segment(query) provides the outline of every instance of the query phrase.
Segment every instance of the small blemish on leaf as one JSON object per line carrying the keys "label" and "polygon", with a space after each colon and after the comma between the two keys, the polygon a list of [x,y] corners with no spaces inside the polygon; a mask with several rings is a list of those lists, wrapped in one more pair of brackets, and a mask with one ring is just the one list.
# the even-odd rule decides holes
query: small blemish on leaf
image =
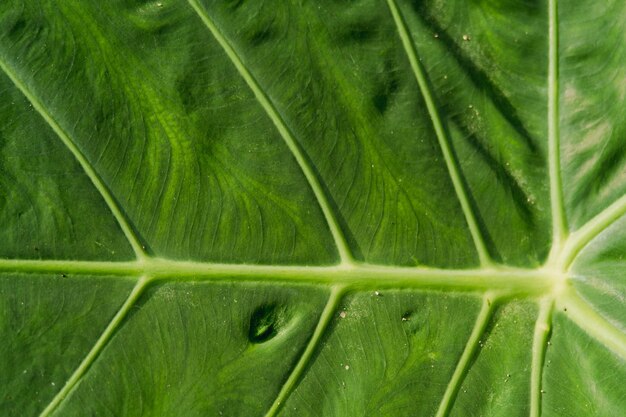
{"label": "small blemish on leaf", "polygon": [[275,337],[280,329],[285,323],[287,320],[285,310],[273,304],[269,305],[262,305],[255,310],[251,317],[248,337],[251,342],[257,344],[266,342]]}

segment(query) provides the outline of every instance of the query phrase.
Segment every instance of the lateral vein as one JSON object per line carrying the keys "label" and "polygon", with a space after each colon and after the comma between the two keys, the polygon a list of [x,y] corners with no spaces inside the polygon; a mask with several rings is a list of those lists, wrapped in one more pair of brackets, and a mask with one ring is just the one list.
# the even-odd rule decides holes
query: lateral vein
{"label": "lateral vein", "polygon": [[227,55],[241,76],[248,85],[278,131],[297,162],[314,194],[327,222],[339,253],[342,265],[353,265],[353,258],[346,239],[326,194],[319,180],[306,156],[274,104],[247,67],[238,53],[221,32],[208,14],[202,7],[197,0],[188,0],[189,4],[195,11]]}
{"label": "lateral vein", "polygon": [[626,212],[626,195],[624,195],[590,220],[586,224],[570,235],[566,243],[560,256],[559,263],[561,270],[567,270],[581,251],[596,237],[622,217]]}
{"label": "lateral vein", "polygon": [[344,293],[345,288],[341,286],[334,286],[331,290],[330,296],[321,314],[313,334],[305,349],[291,373],[278,394],[269,410],[264,417],[274,417],[279,411],[299,381],[319,344],[325,331],[332,320]]}
{"label": "lateral vein", "polygon": [[588,303],[570,290],[562,297],[557,300],[559,310],[564,311],[569,319],[585,332],[599,342],[608,349],[618,355],[624,360],[626,360],[626,334],[593,309]]}
{"label": "lateral vein", "polygon": [[468,192],[461,176],[459,165],[452,150],[451,141],[444,126],[444,122],[440,115],[428,81],[426,73],[419,59],[417,50],[412,40],[404,19],[397,5],[395,0],[386,0],[401,40],[418,84],[432,122],[457,198],[461,206],[482,266],[488,266],[493,263],[468,196]]}
{"label": "lateral vein", "polygon": [[150,278],[143,276],[137,283],[125,301],[99,337],[96,342],[77,368],[67,381],[63,387],[54,397],[51,401],[41,413],[38,417],[47,417],[59,406],[85,374],[108,342],[135,303],[141,295],[150,281]]}
{"label": "lateral vein", "polygon": [[493,293],[487,293],[483,298],[481,310],[478,315],[474,326],[460,359],[448,384],[439,406],[436,417],[444,417],[448,416],[457,394],[474,357],[481,338],[492,316],[495,303],[495,298]]}
{"label": "lateral vein", "polygon": [[548,339],[551,329],[552,315],[554,307],[554,299],[552,297],[543,299],[540,303],[539,313],[535,325],[532,349],[531,375],[530,386],[530,417],[541,417],[541,407],[543,391],[542,386],[542,380],[545,364],[545,357]]}
{"label": "lateral vein", "polygon": [[0,58],[0,68],[29,101],[45,121],[57,135],[63,143],[73,155],[102,197],[118,223],[138,259],[145,259],[147,255],[143,247],[128,221],[126,217],[108,188],[104,183],[91,164],[70,137],[54,118],[39,99],[4,61]]}

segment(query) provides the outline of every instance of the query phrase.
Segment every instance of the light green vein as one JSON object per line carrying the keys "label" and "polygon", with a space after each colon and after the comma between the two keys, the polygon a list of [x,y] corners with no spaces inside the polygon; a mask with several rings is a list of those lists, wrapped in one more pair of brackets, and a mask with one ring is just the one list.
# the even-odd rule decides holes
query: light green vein
{"label": "light green vein", "polygon": [[535,324],[532,349],[531,377],[530,384],[530,417],[541,417],[541,398],[543,394],[542,381],[547,343],[551,328],[552,316],[554,305],[554,299],[552,297],[541,300],[538,317]]}
{"label": "light green vein", "polygon": [[237,70],[253,92],[255,96],[275,126],[293,155],[310,186],[324,215],[333,237],[343,265],[349,265],[353,264],[353,258],[345,237],[324,190],[304,153],[280,114],[268,96],[254,77],[237,52],[221,32],[208,14],[202,7],[197,0],[187,0],[223,49]]}
{"label": "light green vein", "polygon": [[29,101],[32,105],[57,135],[79,163],[108,206],[127,239],[134,251],[137,258],[142,259],[147,257],[143,247],[119,206],[106,185],[103,182],[93,167],[77,146],[45,107],[39,99],[17,75],[15,71],[0,58],[0,67],[2,70]]}
{"label": "light green vein", "polygon": [[141,277],[127,298],[91,349],[74,372],[67,381],[63,387],[41,413],[39,417],[47,417],[57,408],[87,371],[108,342],[137,300],[143,292],[150,280],[146,277]]}
{"label": "light green vein", "polygon": [[558,13],[557,0],[549,0],[549,48],[548,71],[548,139],[550,191],[553,235],[552,249],[549,259],[553,259],[560,253],[564,241],[567,237],[568,229],[566,215],[564,207],[561,172],[560,155],[559,99],[559,77],[558,50],[559,46],[558,29]]}
{"label": "light green vein", "polygon": [[557,303],[559,310],[563,311],[568,318],[584,331],[611,351],[618,355],[624,360],[626,360],[626,334],[603,317],[586,302],[570,290],[558,299]]}
{"label": "light green vein", "polygon": [[551,292],[557,277],[551,272],[515,268],[481,269],[463,269],[455,270],[358,264],[352,267],[336,266],[292,266],[206,263],[187,261],[179,261],[160,258],[149,258],[138,262],[110,262],[35,260],[20,260],[0,259],[0,272],[55,274],[70,274],[82,276],[87,280],[90,275],[127,277],[147,275],[162,281],[256,281],[302,283],[326,285],[344,285],[354,289],[393,288],[428,288],[446,291],[481,291],[498,290],[521,296],[534,296]]}
{"label": "light green vein", "polygon": [[317,348],[326,329],[333,318],[335,312],[344,292],[344,287],[340,286],[335,286],[331,289],[331,293],[326,305],[320,316],[319,320],[313,334],[304,351],[293,370],[284,384],[275,400],[264,417],[274,417],[278,412],[299,381],[311,358]]}
{"label": "light green vein", "polygon": [[433,125],[455,192],[459,201],[482,265],[487,267],[493,263],[471,205],[466,188],[462,179],[458,163],[452,150],[450,141],[429,85],[425,71],[419,59],[417,51],[400,10],[394,0],[386,0],[392,15],[400,37],[414,73]]}
{"label": "light green vein", "polygon": [[436,417],[444,417],[448,415],[450,411],[460,387],[473,359],[480,340],[483,335],[492,315],[495,302],[495,298],[493,293],[487,293],[483,298],[482,306],[475,323],[474,327],[466,344],[464,350],[444,393],[437,412]]}
{"label": "light green vein", "polygon": [[558,260],[558,265],[563,272],[568,269],[573,261],[582,250],[587,245],[597,236],[613,224],[626,213],[626,195],[623,196],[590,220],[583,226],[575,232],[570,235]]}

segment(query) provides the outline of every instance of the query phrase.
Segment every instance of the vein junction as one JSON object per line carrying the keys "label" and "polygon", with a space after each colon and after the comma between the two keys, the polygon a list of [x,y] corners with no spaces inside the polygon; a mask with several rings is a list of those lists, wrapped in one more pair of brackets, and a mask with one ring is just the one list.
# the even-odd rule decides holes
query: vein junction
{"label": "vein junction", "polygon": [[554,225],[554,247],[547,267],[534,270],[494,266],[475,217],[443,124],[406,25],[394,0],[387,1],[421,91],[427,104],[450,175],[484,268],[463,270],[399,267],[363,264],[353,261],[348,245],[320,183],[295,139],[273,104],[243,62],[196,0],[188,1],[209,28],[259,100],[294,155],[318,200],[332,232],[342,261],[341,265],[325,266],[297,266],[239,265],[193,262],[147,257],[140,242],[109,190],[77,146],[36,96],[32,93],[7,64],[0,61],[0,67],[25,95],[75,156],[105,200],[135,251],[139,260],[125,262],[22,260],[0,259],[0,272],[115,276],[136,279],[137,284],[122,307],[65,385],[42,412],[41,417],[50,415],[81,379],[149,283],[157,281],[182,280],[213,281],[280,281],[331,286],[331,294],[310,342],[266,416],[274,416],[297,382],[316,348],[344,291],[386,287],[405,288],[425,288],[446,291],[471,291],[484,293],[484,304],[439,408],[438,417],[447,415],[476,349],[476,343],[489,321],[493,310],[487,294],[496,290],[506,295],[542,297],[540,312],[535,328],[531,382],[531,416],[538,417],[541,413],[541,383],[546,344],[548,340],[554,305],[567,306],[571,312],[570,319],[608,348],[626,359],[626,336],[592,309],[587,303],[569,289],[566,274],[576,255],[592,240],[626,212],[625,196],[568,238],[563,202],[559,158],[558,104],[558,41],[556,0],[551,1],[549,89],[549,129],[551,196]]}

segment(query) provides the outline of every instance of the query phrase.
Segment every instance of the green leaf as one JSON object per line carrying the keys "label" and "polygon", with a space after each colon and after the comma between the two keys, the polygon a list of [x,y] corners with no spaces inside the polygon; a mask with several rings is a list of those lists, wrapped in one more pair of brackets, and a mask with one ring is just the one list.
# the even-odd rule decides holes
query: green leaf
{"label": "green leaf", "polygon": [[333,0],[267,2],[247,0],[165,0],[57,1],[7,0],[0,2],[0,364],[0,416],[134,416],[390,416],[479,417],[514,416],[617,416],[626,408],[626,194],[626,117],[626,6],[623,1]]}

